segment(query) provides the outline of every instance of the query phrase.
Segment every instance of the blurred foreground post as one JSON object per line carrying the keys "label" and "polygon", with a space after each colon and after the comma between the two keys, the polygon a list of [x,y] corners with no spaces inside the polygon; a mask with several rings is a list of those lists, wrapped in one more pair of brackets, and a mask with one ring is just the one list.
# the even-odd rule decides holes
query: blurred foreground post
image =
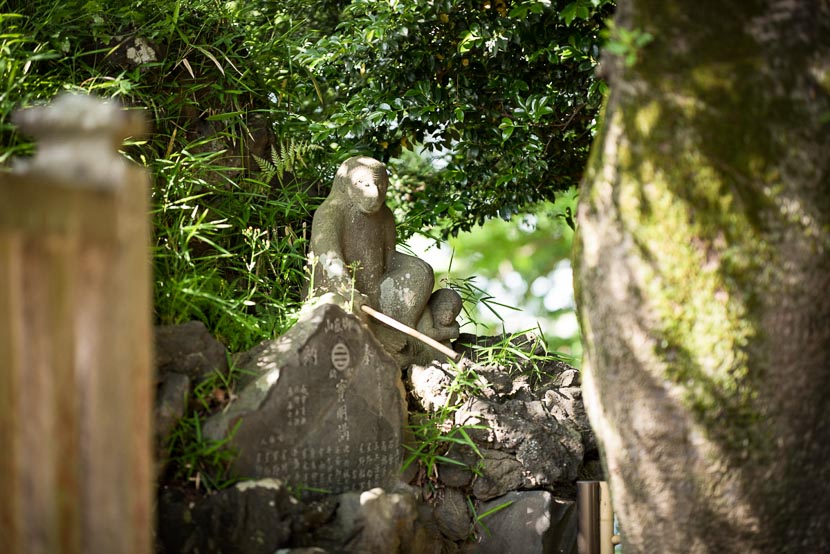
{"label": "blurred foreground post", "polygon": [[148,185],[145,173],[122,158],[116,150],[126,136],[141,133],[141,126],[123,111],[87,96],[62,96],[49,106],[18,112],[15,120],[23,131],[38,139],[38,156],[8,173],[0,173],[0,437],[0,534],[6,553],[149,553],[151,549],[151,306],[148,249]]}
{"label": "blurred foreground post", "polygon": [[620,544],[620,537],[614,533],[614,516],[608,484],[604,481],[577,481],[577,488],[578,532],[577,541],[577,549],[579,554],[612,554],[615,550],[615,545]]}

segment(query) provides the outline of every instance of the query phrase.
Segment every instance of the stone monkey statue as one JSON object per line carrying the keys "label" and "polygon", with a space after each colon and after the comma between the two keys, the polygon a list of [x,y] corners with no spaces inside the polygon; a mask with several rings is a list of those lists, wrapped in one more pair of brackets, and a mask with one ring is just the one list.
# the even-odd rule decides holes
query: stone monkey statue
{"label": "stone monkey statue", "polygon": [[[440,342],[445,346],[452,348],[451,342],[460,336],[460,326],[456,320],[462,309],[462,299],[456,291],[444,287],[433,292],[423,314],[418,323],[418,331]],[[407,346],[407,361],[419,364],[428,364],[436,358],[435,351],[427,345],[410,342]]]}
{"label": "stone monkey statue", "polygon": [[447,343],[458,338],[460,333],[459,325],[456,320],[462,309],[462,300],[458,293],[453,290],[444,288],[437,290],[433,293],[419,322],[418,330],[438,341]]}
{"label": "stone monkey statue", "polygon": [[[314,214],[311,237],[312,281],[309,292],[315,296],[327,293],[334,293],[346,299],[354,299],[355,311],[359,313],[359,306],[364,303],[413,328],[435,328],[427,306],[434,286],[434,271],[428,263],[416,257],[397,252],[395,248],[396,236],[393,214],[385,203],[388,181],[386,166],[373,158],[357,156],[344,161],[336,173],[331,192]],[[402,333],[377,325],[373,327],[380,341],[394,354],[401,353],[408,340]],[[430,326],[420,322],[422,318],[430,318]],[[447,340],[445,332],[438,340]]]}

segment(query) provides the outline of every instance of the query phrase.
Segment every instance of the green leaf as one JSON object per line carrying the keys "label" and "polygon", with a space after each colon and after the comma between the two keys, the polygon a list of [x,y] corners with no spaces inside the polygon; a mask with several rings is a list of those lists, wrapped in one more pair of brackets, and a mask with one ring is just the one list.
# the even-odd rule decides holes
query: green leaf
{"label": "green leaf", "polygon": [[502,140],[505,141],[512,135],[515,128],[514,123],[508,118],[503,118],[498,128],[502,130]]}
{"label": "green leaf", "polygon": [[469,436],[464,428],[465,427],[458,427],[458,431],[463,436],[465,440],[467,445],[480,457],[478,458],[483,458],[483,456],[474,442]]}
{"label": "green leaf", "polygon": [[564,7],[560,13],[560,17],[564,20],[566,24],[570,25],[577,15],[578,6],[578,2],[572,2]]}
{"label": "green leaf", "polygon": [[652,41],[654,37],[649,32],[645,32],[640,34],[635,38],[634,43],[636,47],[640,48],[648,44]]}
{"label": "green leaf", "polygon": [[467,464],[451,458],[444,456],[435,456],[435,460],[448,464],[456,465],[458,466],[467,467]]}
{"label": "green leaf", "polygon": [[630,47],[627,44],[620,41],[610,41],[605,46],[606,50],[612,54],[621,56],[626,54],[629,50]]}
{"label": "green leaf", "polygon": [[245,112],[241,111],[235,111],[231,112],[226,112],[212,115],[207,117],[206,120],[211,121],[218,121],[231,119],[239,116],[244,115]]}
{"label": "green leaf", "polygon": [[521,19],[525,18],[530,10],[530,6],[526,3],[520,3],[511,8],[508,14],[508,17],[516,19]]}
{"label": "green leaf", "polygon": [[490,509],[483,513],[477,515],[476,519],[478,523],[482,519],[491,515],[508,507],[513,504],[514,501],[508,501]]}
{"label": "green leaf", "polygon": [[462,39],[458,44],[458,52],[462,54],[469,52],[481,38],[479,34],[474,30],[468,30],[462,35]]}

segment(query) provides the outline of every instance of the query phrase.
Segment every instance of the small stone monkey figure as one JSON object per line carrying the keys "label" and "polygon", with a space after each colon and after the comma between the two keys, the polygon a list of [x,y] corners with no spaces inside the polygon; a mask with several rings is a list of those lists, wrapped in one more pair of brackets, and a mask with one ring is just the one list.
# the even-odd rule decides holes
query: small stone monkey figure
{"label": "small stone monkey figure", "polygon": [[[386,166],[373,158],[357,156],[345,161],[337,171],[330,194],[316,211],[312,222],[311,245],[311,259],[314,264],[310,289],[311,294],[335,293],[346,299],[354,298],[356,312],[360,315],[359,308],[361,304],[366,304],[412,328],[429,328],[441,335],[437,340],[448,340],[453,323],[423,324],[421,319],[435,320],[428,307],[434,285],[434,271],[428,263],[416,257],[397,252],[395,248],[396,239],[395,224],[392,212],[384,203],[389,181]],[[387,349],[396,354],[404,350],[407,341],[404,335],[385,327],[374,326],[375,333]],[[442,311],[442,321],[449,317]]]}
{"label": "small stone monkey figure", "polygon": [[459,325],[456,320],[462,309],[462,299],[456,291],[449,289],[439,289],[433,293],[419,323],[418,330],[440,342],[447,343],[458,338],[460,333]]}

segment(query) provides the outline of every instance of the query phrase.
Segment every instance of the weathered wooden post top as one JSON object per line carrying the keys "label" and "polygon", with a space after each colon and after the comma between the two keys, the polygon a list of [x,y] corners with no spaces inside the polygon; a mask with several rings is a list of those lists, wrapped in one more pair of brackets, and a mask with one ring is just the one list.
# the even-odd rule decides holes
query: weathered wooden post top
{"label": "weathered wooden post top", "polygon": [[41,178],[51,186],[65,186],[98,189],[120,188],[126,185],[126,172],[132,167],[117,151],[124,139],[144,132],[144,120],[134,112],[125,111],[115,102],[103,102],[93,97],[76,94],[66,94],[58,97],[50,105],[20,110],[13,115],[12,120],[22,131],[38,140],[37,154],[30,160],[16,160],[15,173],[37,179]]}
{"label": "weathered wooden post top", "polygon": [[147,177],[143,170],[128,163],[117,151],[124,137],[142,132],[141,119],[90,96],[64,95],[47,106],[23,110],[13,117],[22,130],[38,139],[38,152],[32,159],[16,162],[12,171],[0,172],[0,433],[4,443],[0,453],[0,534],[5,552],[48,553],[112,552],[151,553],[151,316]]}

